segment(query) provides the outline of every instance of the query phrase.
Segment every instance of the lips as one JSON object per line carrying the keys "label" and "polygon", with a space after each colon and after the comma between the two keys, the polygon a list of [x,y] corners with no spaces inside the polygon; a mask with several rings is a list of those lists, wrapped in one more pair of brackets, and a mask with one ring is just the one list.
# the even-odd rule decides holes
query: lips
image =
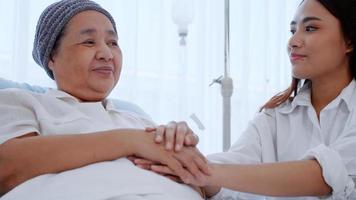
{"label": "lips", "polygon": [[306,57],[306,55],[299,54],[295,53],[291,53],[290,55],[290,59],[291,61],[295,61],[300,60]]}
{"label": "lips", "polygon": [[109,66],[103,66],[101,67],[96,67],[92,70],[95,72],[102,74],[112,74],[114,72],[114,68]]}

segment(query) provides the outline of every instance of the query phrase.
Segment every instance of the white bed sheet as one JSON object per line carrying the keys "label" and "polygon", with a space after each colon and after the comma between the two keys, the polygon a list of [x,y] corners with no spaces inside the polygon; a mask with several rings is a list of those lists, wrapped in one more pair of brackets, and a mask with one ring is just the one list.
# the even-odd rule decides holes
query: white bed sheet
{"label": "white bed sheet", "polygon": [[17,200],[21,199],[32,200],[106,200],[119,200],[123,199],[128,200],[130,199],[135,200],[203,200],[195,190],[188,186],[174,182],[169,179],[146,170],[141,169],[135,166],[127,158],[121,158],[114,161],[96,163],[80,168],[63,172],[58,174],[47,174],[33,178],[15,188],[2,197],[0,200]]}

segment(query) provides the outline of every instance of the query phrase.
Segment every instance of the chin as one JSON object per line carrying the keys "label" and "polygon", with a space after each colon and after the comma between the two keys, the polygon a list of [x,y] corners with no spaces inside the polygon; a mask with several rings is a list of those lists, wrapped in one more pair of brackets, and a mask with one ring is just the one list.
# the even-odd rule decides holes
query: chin
{"label": "chin", "polygon": [[83,101],[96,102],[104,100],[110,94],[111,90],[112,89],[108,90],[109,89],[104,90],[101,88],[102,89],[96,88],[92,88],[88,90],[86,90],[87,92],[82,93],[82,95],[80,99]]}
{"label": "chin", "polygon": [[303,73],[293,72],[292,75],[292,77],[299,79],[310,79],[310,77],[311,79],[310,74]]}
{"label": "chin", "polygon": [[110,81],[111,82],[105,82],[103,81],[98,84],[92,84],[91,86],[92,90],[96,91],[100,93],[110,93],[112,89],[113,89],[115,85],[114,83]]}
{"label": "chin", "polygon": [[309,77],[309,76],[305,71],[299,70],[294,68],[292,72],[292,76],[295,78],[300,79],[308,79]]}
{"label": "chin", "polygon": [[93,102],[99,102],[104,100],[109,94],[105,94],[94,92],[96,93],[94,93],[91,95],[84,96],[86,97],[82,99],[82,101]]}
{"label": "chin", "polygon": [[108,95],[109,97],[110,91],[111,93],[112,87],[111,89],[101,90],[97,90],[93,91],[95,97],[97,97],[99,99],[105,99]]}

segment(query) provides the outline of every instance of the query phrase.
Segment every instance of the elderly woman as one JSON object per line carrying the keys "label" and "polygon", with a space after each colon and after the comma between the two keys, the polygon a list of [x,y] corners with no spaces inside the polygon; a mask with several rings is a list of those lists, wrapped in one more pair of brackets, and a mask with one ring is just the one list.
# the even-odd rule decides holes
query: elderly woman
{"label": "elderly woman", "polygon": [[[119,80],[122,62],[122,54],[118,44],[118,37],[114,20],[109,13],[93,1],[85,0],[64,0],[55,3],[46,8],[39,19],[34,42],[33,55],[36,62],[45,69],[48,75],[55,80],[58,89],[51,89],[45,94],[37,94],[16,89],[2,90],[0,96],[0,192],[6,194],[0,199],[77,199],[153,199],[201,199],[200,194],[187,185],[179,184],[167,178],[134,166],[126,157],[133,155],[166,164],[181,177],[188,176],[191,171],[201,170],[208,174],[204,157],[193,147],[184,146],[179,152],[167,151],[163,145],[154,143],[154,133],[145,132],[145,127],[155,126],[152,122],[133,113],[123,112],[113,106],[112,101],[106,98]],[[181,146],[183,144],[182,135],[188,138],[191,134],[188,129],[185,134],[179,134]],[[182,160],[189,165],[182,166]]]}

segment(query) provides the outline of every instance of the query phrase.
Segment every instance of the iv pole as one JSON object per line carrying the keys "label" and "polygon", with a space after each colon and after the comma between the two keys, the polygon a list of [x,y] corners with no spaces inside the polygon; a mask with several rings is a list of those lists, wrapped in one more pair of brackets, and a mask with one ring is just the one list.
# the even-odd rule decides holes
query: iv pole
{"label": "iv pole", "polygon": [[230,38],[229,31],[230,33],[229,20],[229,0],[225,0],[224,4],[225,8],[225,22],[224,27],[225,35],[224,48],[225,46],[224,53],[224,76],[220,76],[219,78],[213,80],[212,84],[217,83],[221,84],[221,92],[223,99],[223,151],[227,151],[230,148],[231,144],[231,98],[233,91],[233,81],[230,77]]}

